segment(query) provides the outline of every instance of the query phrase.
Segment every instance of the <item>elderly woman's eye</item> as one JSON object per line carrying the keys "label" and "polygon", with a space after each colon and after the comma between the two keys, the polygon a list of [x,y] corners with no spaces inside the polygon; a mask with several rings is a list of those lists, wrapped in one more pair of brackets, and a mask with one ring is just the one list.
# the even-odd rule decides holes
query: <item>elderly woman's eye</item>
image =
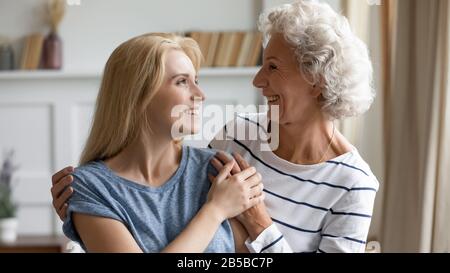
{"label": "elderly woman's eye", "polygon": [[276,70],[277,68],[277,66],[273,64],[270,64],[269,66],[269,70]]}
{"label": "elderly woman's eye", "polygon": [[199,85],[199,80],[197,79],[195,79],[195,84],[198,85]]}

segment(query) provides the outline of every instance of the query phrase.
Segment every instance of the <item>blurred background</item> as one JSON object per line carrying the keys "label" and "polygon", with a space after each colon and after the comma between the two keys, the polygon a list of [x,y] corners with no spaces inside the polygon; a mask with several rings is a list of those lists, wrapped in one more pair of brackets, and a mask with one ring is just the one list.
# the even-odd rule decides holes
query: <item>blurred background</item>
{"label": "blurred background", "polygon": [[[43,251],[61,251],[61,221],[52,209],[50,190],[52,173],[68,165],[76,166],[87,135],[104,64],[114,48],[131,37],[148,32],[173,32],[186,34],[198,40],[205,54],[206,63],[200,72],[200,83],[207,96],[207,104],[226,105],[258,105],[265,102],[251,84],[260,63],[261,46],[256,27],[258,15],[266,9],[292,1],[276,0],[70,0],[0,0],[0,155],[1,171],[0,182],[11,187],[10,203],[5,194],[0,202],[0,230],[17,227],[17,239],[14,234],[1,235],[0,251],[22,250]],[[377,97],[369,112],[362,117],[339,122],[339,128],[358,149],[380,182],[368,240],[380,242],[382,252],[448,252],[450,248],[450,91],[449,83],[450,7],[449,0],[323,0],[348,18],[354,30],[369,47],[374,67],[374,81]],[[205,147],[206,141],[187,141],[192,145]]]}

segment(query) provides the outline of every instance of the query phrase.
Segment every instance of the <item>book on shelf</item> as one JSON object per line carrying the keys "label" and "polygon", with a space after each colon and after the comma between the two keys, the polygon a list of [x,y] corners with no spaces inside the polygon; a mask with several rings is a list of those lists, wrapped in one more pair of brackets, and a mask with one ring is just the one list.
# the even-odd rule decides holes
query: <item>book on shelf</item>
{"label": "book on shelf", "polygon": [[214,63],[214,59],[216,55],[217,50],[220,38],[220,33],[218,32],[212,32],[211,35],[210,43],[209,43],[207,52],[205,56],[205,61],[204,66],[207,67],[212,67]]}
{"label": "book on shelf", "polygon": [[247,55],[248,57],[246,64],[246,66],[255,66],[257,65],[262,53],[262,33],[258,32],[253,35],[253,37],[251,45],[251,50],[249,54]]}
{"label": "book on shelf", "polygon": [[212,33],[210,32],[204,32],[206,33],[201,33],[198,41],[200,48],[204,57],[204,62],[206,61],[206,57],[208,54],[209,48],[210,42],[211,44]]}
{"label": "book on shelf", "polygon": [[257,32],[228,31],[226,32],[211,32],[194,31],[186,33],[185,35],[197,41],[204,57],[203,62],[203,67],[231,67],[256,66],[260,61],[262,50],[262,37],[261,33]]}
{"label": "book on shelf", "polygon": [[215,56],[213,65],[217,67],[222,67],[227,66],[228,57],[232,43],[232,32],[221,32],[216,55],[217,56]]}
{"label": "book on shelf", "polygon": [[248,57],[251,51],[254,33],[255,32],[246,32],[244,35],[241,45],[241,46],[237,60],[236,65],[237,66],[239,67],[246,66],[247,61],[247,57]]}
{"label": "book on shelf", "polygon": [[22,53],[21,63],[20,68],[24,70],[34,70],[38,69],[40,64],[43,44],[44,38],[42,34],[32,34],[25,37]]}
{"label": "book on shelf", "polygon": [[198,44],[203,56],[203,60],[202,61],[204,65],[206,61],[206,57],[208,54],[210,41],[212,36],[211,33],[207,32],[203,33],[202,32],[198,32],[192,31],[194,32],[190,32],[186,33],[186,37],[189,37],[195,40]]}
{"label": "book on shelf", "polygon": [[233,35],[234,36],[233,43],[231,48],[231,52],[229,58],[228,66],[235,67],[237,66],[237,63],[240,51],[241,51],[243,38],[244,38],[245,32],[234,32]]}

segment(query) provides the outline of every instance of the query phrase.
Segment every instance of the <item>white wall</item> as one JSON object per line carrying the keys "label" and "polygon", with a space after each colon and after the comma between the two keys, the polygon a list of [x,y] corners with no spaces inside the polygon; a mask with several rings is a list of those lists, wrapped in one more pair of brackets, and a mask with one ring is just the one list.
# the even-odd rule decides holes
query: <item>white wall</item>
{"label": "white wall", "polygon": [[[263,2],[264,9],[277,6],[279,5],[294,2],[291,0],[262,0]],[[320,2],[324,2],[329,4],[333,9],[339,12],[341,11],[341,0],[319,0]]]}
{"label": "white wall", "polygon": [[[256,19],[259,12],[259,0],[195,0],[191,1],[179,0],[81,0],[81,6],[67,6],[67,13],[61,25],[60,31],[64,44],[64,56],[65,70],[101,70],[113,49],[120,43],[136,35],[148,32],[173,32],[193,30],[208,30],[212,31],[229,30],[248,30],[256,28]],[[44,8],[46,0],[0,0],[0,35],[16,40],[31,32],[40,32],[45,33],[49,30],[45,23]]]}
{"label": "white wall", "polygon": [[[64,43],[64,70],[89,70],[100,71],[113,49],[119,44],[129,38],[147,32],[177,32],[193,30],[206,30],[210,31],[231,30],[248,30],[256,28],[256,22],[262,6],[269,7],[293,1],[287,0],[196,0],[189,1],[180,0],[79,0],[81,4],[77,5],[67,6],[66,15],[63,20],[59,31]],[[34,32],[48,33],[45,16],[45,6],[46,0],[0,0],[0,37],[2,36],[15,41],[16,61],[20,60],[20,42],[24,35]],[[340,0],[323,0],[339,10],[340,6]],[[71,0],[67,2],[77,2]]]}

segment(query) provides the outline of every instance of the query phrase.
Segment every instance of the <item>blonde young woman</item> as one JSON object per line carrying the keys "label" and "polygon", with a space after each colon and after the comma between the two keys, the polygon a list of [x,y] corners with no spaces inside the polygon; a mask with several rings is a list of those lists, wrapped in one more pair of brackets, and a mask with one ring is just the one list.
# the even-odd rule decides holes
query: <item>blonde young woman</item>
{"label": "blonde young woman", "polygon": [[[96,107],[92,128],[80,160],[80,166],[72,172],[73,181],[65,194],[72,194],[68,204],[63,207],[68,212],[63,227],[64,233],[71,239],[80,243],[84,249],[90,252],[234,252],[238,245],[239,226],[234,224],[232,228],[228,220],[263,200],[261,178],[254,168],[229,176],[233,163],[229,164],[218,175],[211,187],[207,175],[211,170],[210,160],[214,155],[213,151],[182,146],[171,136],[172,126],[176,123],[181,124],[183,130],[194,134],[198,129],[198,101],[203,101],[204,95],[198,86],[197,77],[201,54],[194,40],[167,34],[147,34],[132,39],[122,44],[113,52],[106,65]],[[172,109],[180,105],[185,107],[175,118],[171,116]],[[232,240],[235,233],[236,243]]]}

